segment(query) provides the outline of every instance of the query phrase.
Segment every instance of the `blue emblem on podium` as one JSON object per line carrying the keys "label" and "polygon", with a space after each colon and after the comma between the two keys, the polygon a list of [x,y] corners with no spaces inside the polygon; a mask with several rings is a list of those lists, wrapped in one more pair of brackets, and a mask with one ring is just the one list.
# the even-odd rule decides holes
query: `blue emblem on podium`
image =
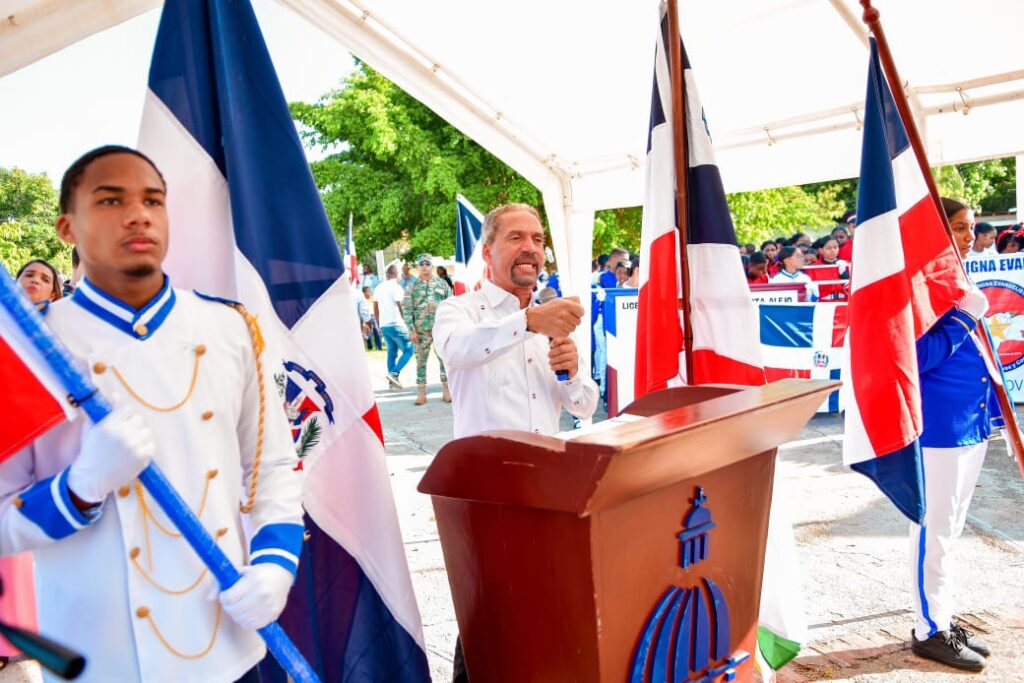
{"label": "blue emblem on podium", "polygon": [[[728,603],[722,591],[711,579],[701,578],[697,585],[686,587],[675,586],[668,588],[659,600],[646,622],[635,652],[629,678],[630,683],[643,683],[647,681],[663,681],[705,683],[721,680],[734,681],[736,674],[735,667],[751,656],[745,651],[729,652],[731,637]],[[691,508],[683,520],[684,528],[679,534],[679,566],[686,571],[709,557],[709,533],[715,526],[702,488],[697,487]]]}

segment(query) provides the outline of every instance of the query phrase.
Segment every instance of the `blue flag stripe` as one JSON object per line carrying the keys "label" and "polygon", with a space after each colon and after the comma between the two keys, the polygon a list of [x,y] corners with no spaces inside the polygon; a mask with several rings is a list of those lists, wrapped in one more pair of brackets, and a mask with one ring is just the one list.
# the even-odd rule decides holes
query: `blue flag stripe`
{"label": "blue flag stripe", "polygon": [[814,306],[795,306],[763,304],[759,307],[760,323],[760,344],[768,346],[796,348],[810,348],[814,346],[813,340]]}
{"label": "blue flag stripe", "polygon": [[255,16],[248,2],[181,0],[166,3],[159,29],[148,85],[222,170],[229,184],[236,243],[270,289],[276,312],[289,328],[344,271],[341,257]]}
{"label": "blue flag stripe", "polygon": [[482,228],[482,223],[479,219],[464,203],[460,196],[456,201],[457,212],[456,239],[456,261],[463,264],[467,264],[481,236]]}
{"label": "blue flag stripe", "polygon": [[896,202],[892,160],[909,147],[909,141],[879,63],[876,44],[872,38],[867,92],[865,105],[864,138],[858,195],[857,215],[859,223],[896,209]]}

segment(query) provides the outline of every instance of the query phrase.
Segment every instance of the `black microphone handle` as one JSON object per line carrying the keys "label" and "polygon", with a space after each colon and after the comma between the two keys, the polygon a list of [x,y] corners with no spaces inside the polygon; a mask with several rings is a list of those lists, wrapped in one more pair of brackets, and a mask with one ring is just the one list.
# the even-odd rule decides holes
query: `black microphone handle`
{"label": "black microphone handle", "polygon": [[85,660],[82,655],[41,635],[0,622],[0,633],[13,645],[30,658],[38,660],[41,665],[58,676],[66,680],[71,680],[79,676],[85,668]]}

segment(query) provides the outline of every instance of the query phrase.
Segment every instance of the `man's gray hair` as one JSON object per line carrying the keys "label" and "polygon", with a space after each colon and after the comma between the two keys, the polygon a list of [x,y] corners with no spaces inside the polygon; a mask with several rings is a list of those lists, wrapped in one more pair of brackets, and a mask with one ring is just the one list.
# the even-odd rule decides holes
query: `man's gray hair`
{"label": "man's gray hair", "polygon": [[491,210],[485,217],[482,230],[484,243],[489,244],[493,243],[497,233],[500,219],[504,214],[517,211],[521,211],[531,214],[540,223],[543,229],[543,223],[539,213],[533,206],[523,203],[509,203],[497,207]]}
{"label": "man's gray hair", "polygon": [[386,267],[386,279],[390,279],[397,278],[398,274],[398,266],[396,262],[393,262]]}

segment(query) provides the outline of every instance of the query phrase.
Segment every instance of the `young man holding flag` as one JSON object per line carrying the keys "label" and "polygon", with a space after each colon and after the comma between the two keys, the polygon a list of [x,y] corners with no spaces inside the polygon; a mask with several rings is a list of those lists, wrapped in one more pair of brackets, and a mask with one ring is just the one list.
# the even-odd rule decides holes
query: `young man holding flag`
{"label": "young man holding flag", "polygon": [[[0,465],[0,550],[5,554],[31,550],[35,553],[40,629],[86,654],[86,681],[258,680],[254,668],[266,651],[255,630],[275,620],[283,608],[296,571],[303,536],[300,474],[287,423],[274,395],[270,363],[262,363],[262,337],[256,320],[238,305],[172,288],[162,269],[169,239],[164,178],[148,158],[129,148],[105,147],[91,151],[72,164],[62,181],[57,229],[63,240],[76,244],[86,275],[73,296],[48,309],[47,323],[100,390],[121,406],[95,426],[78,419],[60,424]],[[242,566],[242,579],[218,596],[215,580],[135,479],[151,459],[156,461],[232,562]]]}

